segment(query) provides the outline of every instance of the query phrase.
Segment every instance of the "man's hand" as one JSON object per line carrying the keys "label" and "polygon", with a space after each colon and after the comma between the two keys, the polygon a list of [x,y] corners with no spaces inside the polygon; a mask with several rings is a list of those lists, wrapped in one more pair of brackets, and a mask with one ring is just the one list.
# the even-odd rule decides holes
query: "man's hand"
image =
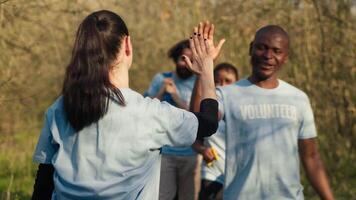
{"label": "man's hand", "polygon": [[201,152],[201,156],[202,155],[205,162],[208,163],[209,163],[215,160],[215,157],[213,153],[211,148],[206,148]]}
{"label": "man's hand", "polygon": [[173,94],[177,94],[177,90],[176,85],[175,85],[173,80],[170,78],[165,78],[164,81],[165,91],[170,94],[173,95]]}
{"label": "man's hand", "polygon": [[214,154],[212,150],[212,148],[208,147],[203,144],[204,143],[202,139],[198,139],[193,143],[192,147],[195,151],[202,155],[205,162],[208,163],[209,163],[216,159],[215,158]]}
{"label": "man's hand", "polygon": [[299,154],[307,176],[311,184],[316,191],[319,195],[322,200],[334,200],[333,194],[329,185],[328,178],[317,148],[316,141],[313,137],[310,139],[299,139],[298,142]]}

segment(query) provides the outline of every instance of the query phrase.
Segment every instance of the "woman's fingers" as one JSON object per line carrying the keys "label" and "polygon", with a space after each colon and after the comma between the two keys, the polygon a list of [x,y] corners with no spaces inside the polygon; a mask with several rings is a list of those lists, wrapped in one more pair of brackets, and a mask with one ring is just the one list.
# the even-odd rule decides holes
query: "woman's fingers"
{"label": "woman's fingers", "polygon": [[[215,26],[208,21],[204,22],[205,23],[200,22],[197,27],[194,27],[193,32],[193,34],[190,40],[189,40],[192,52],[193,52],[193,59],[194,65],[190,63],[189,67],[191,71],[195,73],[199,73],[202,69],[199,67],[203,67],[198,64],[202,62],[201,61],[207,59],[205,58],[210,58],[215,59],[219,53],[225,41],[225,39],[220,40],[217,46],[215,46],[213,41]],[[188,66],[189,63],[186,61]]]}
{"label": "woman's fingers", "polygon": [[199,29],[201,29],[201,24],[200,22],[198,27],[194,27],[193,32],[194,32],[193,39],[196,51],[196,52],[199,56],[202,52],[202,51],[199,39],[200,35],[199,37],[200,33],[199,35]]}
{"label": "woman's fingers", "polygon": [[201,22],[199,22],[198,29],[198,36],[202,36],[203,34],[204,28],[204,24]]}
{"label": "woman's fingers", "polygon": [[204,39],[204,33],[205,23],[201,23],[200,21],[198,29],[199,33],[198,35],[199,43],[202,53],[206,54],[207,53],[205,44]]}
{"label": "woman's fingers", "polygon": [[213,45],[211,41],[209,40],[205,40],[205,44],[206,50],[207,53],[211,52],[213,48]]}
{"label": "woman's fingers", "polygon": [[197,49],[197,53],[200,53],[207,54],[208,52],[206,44],[206,41],[209,36],[209,32],[211,28],[210,22],[209,21],[203,22],[205,23],[200,22],[198,26],[198,36],[197,38],[199,42],[199,47],[201,48],[198,48],[198,43],[196,40],[195,43]]}
{"label": "woman's fingers", "polygon": [[209,28],[208,35],[208,40],[213,40],[213,37],[215,29],[214,24],[211,24]]}
{"label": "woman's fingers", "polygon": [[210,27],[210,23],[211,22],[207,21],[204,23],[204,27],[203,34],[204,39],[208,39],[209,31]]}
{"label": "woman's fingers", "polygon": [[225,39],[221,39],[218,44],[216,48],[215,47],[215,52],[213,56],[213,59],[216,59],[220,53],[220,51],[222,47],[226,40]]}
{"label": "woman's fingers", "polygon": [[[211,28],[214,25],[212,24],[208,21],[205,22],[204,31],[204,41],[206,42],[204,42],[207,54],[208,52],[209,54],[209,50],[210,52],[212,45],[213,47],[213,41],[214,40],[210,39],[209,40],[209,35]],[[210,38],[214,37],[212,36],[210,36]]]}
{"label": "woman's fingers", "polygon": [[193,42],[195,42],[195,48],[197,49],[197,53],[200,55],[203,51],[204,49],[202,48],[201,41],[200,41],[202,37],[203,31],[203,25],[200,21],[199,23],[197,33],[198,33],[196,38],[194,39],[197,39]]}
{"label": "woman's fingers", "polygon": [[195,37],[194,34],[195,32],[196,34],[195,29],[197,27],[194,27],[193,31],[193,35],[190,37],[189,42],[190,48],[194,57],[195,55],[196,57],[197,53],[196,47],[193,37]]}
{"label": "woman's fingers", "polygon": [[[192,50],[192,54],[193,60],[194,63],[198,63],[197,62],[196,58],[197,59],[201,53],[201,51],[198,53],[197,47],[198,48],[200,49],[199,44],[199,42],[197,42],[198,27],[194,27],[193,30],[193,34],[189,40],[190,49]],[[187,65],[188,69],[194,73],[196,74],[200,74],[200,71],[198,70],[196,64],[194,67],[192,63],[192,62],[187,56],[183,55],[182,54],[182,58]]]}
{"label": "woman's fingers", "polygon": [[225,42],[226,40],[224,38],[220,40],[217,46],[218,51],[220,51],[220,50]]}

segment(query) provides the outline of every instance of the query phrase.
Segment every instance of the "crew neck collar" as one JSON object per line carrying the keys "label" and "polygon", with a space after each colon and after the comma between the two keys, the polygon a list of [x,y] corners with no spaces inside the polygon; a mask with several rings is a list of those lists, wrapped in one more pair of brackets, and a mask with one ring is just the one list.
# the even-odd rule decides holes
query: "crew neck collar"
{"label": "crew neck collar", "polygon": [[274,88],[263,88],[253,83],[249,80],[247,79],[249,78],[244,79],[254,88],[255,88],[260,91],[270,92],[279,90],[281,87],[282,81],[279,79],[277,79],[278,85]]}

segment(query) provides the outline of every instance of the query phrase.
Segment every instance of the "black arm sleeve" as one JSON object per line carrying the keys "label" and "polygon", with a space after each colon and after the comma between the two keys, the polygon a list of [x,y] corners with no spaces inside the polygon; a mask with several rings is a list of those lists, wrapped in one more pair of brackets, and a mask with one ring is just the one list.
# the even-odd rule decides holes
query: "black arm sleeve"
{"label": "black arm sleeve", "polygon": [[53,164],[39,164],[39,165],[34,186],[34,189],[31,200],[50,200],[54,189],[53,177],[54,169],[52,165]]}
{"label": "black arm sleeve", "polygon": [[200,112],[196,113],[194,113],[198,119],[199,123],[197,137],[197,139],[201,139],[201,138],[210,136],[215,133],[218,127],[218,103],[216,100],[212,99],[205,99],[201,101],[200,108]]}

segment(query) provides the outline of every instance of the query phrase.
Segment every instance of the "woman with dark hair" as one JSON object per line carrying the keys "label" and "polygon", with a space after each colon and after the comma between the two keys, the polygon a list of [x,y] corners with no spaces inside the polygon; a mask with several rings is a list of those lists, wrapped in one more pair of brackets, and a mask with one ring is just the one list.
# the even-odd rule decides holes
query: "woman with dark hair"
{"label": "woman with dark hair", "polygon": [[34,161],[39,163],[32,199],[106,199],[158,199],[158,193],[160,162],[160,149],[163,145],[180,146],[187,146],[192,144],[197,137],[204,137],[213,134],[217,128],[217,104],[213,78],[213,55],[219,52],[213,43],[214,26],[208,23],[200,24],[194,28],[194,33],[189,41],[193,54],[193,61],[185,56],[184,60],[192,71],[199,76],[203,83],[201,109],[200,113],[192,113],[172,106],[154,99],[144,97],[129,88],[129,77],[128,72],[132,62],[132,47],[128,30],[123,20],[116,14],[110,11],[102,10],[91,14],[85,18],[79,27],[73,49],[71,61],[67,67],[61,96],[47,109],[44,125],[34,155]]}

